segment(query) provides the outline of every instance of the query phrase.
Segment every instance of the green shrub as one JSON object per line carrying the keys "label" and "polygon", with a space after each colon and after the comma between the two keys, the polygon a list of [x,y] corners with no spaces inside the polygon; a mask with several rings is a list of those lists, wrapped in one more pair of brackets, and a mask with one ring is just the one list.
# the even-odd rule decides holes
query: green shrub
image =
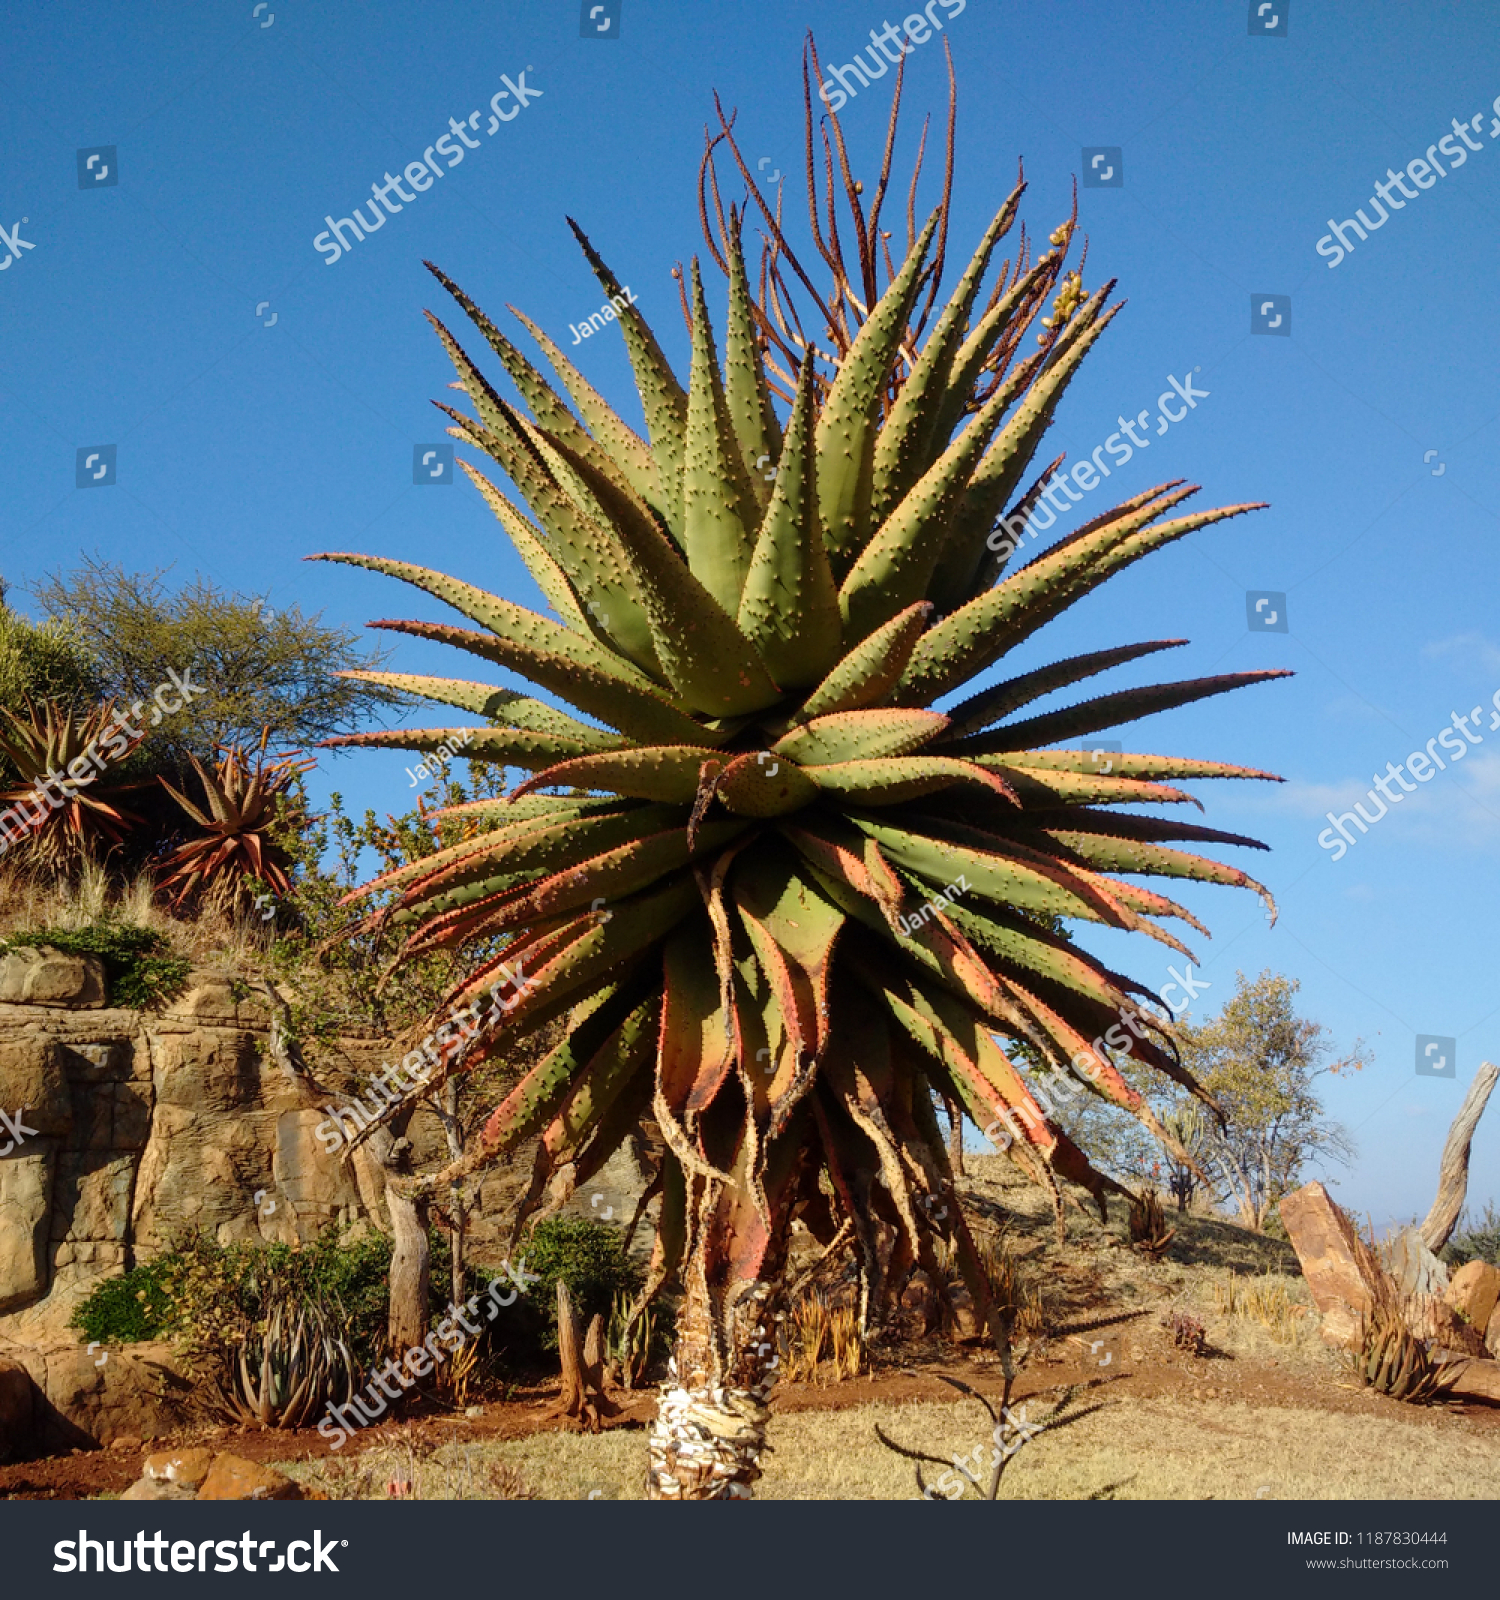
{"label": "green shrub", "polygon": [[638,1274],[621,1247],[620,1232],[600,1222],[579,1218],[552,1217],[536,1225],[527,1236],[521,1252],[527,1274],[537,1274],[539,1280],[529,1285],[527,1300],[537,1323],[537,1342],[543,1350],[557,1350],[556,1287],[559,1278],[567,1283],[578,1318],[585,1328],[595,1313],[610,1317],[612,1299],[620,1292],[633,1292],[639,1288]]}
{"label": "green shrub", "polygon": [[171,955],[166,941],[157,931],[105,917],[80,930],[50,929],[19,933],[0,941],[0,953],[23,947],[49,946],[68,954],[96,956],[105,967],[111,1004],[141,1010],[169,997],[183,986],[190,969],[190,961]]}
{"label": "green shrub", "polygon": [[1500,1214],[1492,1201],[1486,1203],[1483,1215],[1477,1219],[1471,1219],[1467,1214],[1462,1218],[1458,1229],[1442,1253],[1442,1258],[1450,1267],[1458,1267],[1472,1260],[1480,1260],[1500,1268]]}
{"label": "green shrub", "polygon": [[75,1310],[70,1325],[103,1344],[171,1337],[190,1347],[209,1349],[239,1342],[246,1328],[262,1319],[272,1301],[283,1295],[327,1306],[337,1313],[343,1336],[359,1360],[370,1362],[385,1343],[391,1242],[377,1233],[342,1245],[331,1231],[310,1244],[295,1247],[280,1243],[219,1245],[205,1236],[184,1241],[171,1251],[116,1278],[103,1281]]}
{"label": "green shrub", "polygon": [[75,1310],[70,1326],[81,1329],[89,1340],[112,1346],[166,1337],[172,1329],[174,1306],[172,1293],[173,1259],[165,1256],[118,1277],[102,1281]]}
{"label": "green shrub", "polygon": [[[39,625],[8,606],[0,594],[0,706],[21,714],[27,700],[57,699],[67,704],[82,706],[96,698],[97,683],[86,651],[75,631],[51,619]],[[4,776],[12,776],[7,765]]]}
{"label": "green shrub", "polygon": [[[171,1251],[120,1276],[100,1283],[76,1309],[70,1323],[90,1340],[113,1345],[170,1337],[190,1349],[209,1351],[239,1342],[248,1326],[262,1321],[272,1303],[284,1297],[328,1307],[336,1314],[342,1336],[362,1367],[377,1361],[385,1350],[388,1315],[391,1240],[376,1231],[342,1243],[333,1229],[305,1245],[246,1243],[222,1246],[205,1236],[182,1238]],[[431,1234],[430,1306],[433,1323],[444,1318],[450,1289],[449,1242],[434,1230]],[[467,1290],[481,1293],[492,1274],[474,1270],[467,1273]]]}

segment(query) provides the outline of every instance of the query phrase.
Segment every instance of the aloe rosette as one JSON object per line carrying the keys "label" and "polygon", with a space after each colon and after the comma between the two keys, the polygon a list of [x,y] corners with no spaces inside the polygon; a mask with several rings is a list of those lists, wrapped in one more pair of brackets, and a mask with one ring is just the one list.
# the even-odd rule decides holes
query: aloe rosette
{"label": "aloe rosette", "polygon": [[[1010,1154],[1054,1194],[1118,1190],[1038,1105],[1021,1061],[1048,1065],[1162,1132],[1100,1035],[1127,1015],[1134,1060],[1202,1094],[1178,1061],[1169,1026],[1138,1011],[1145,989],[1082,951],[1060,929],[1069,920],[1135,931],[1186,953],[1170,924],[1201,924],[1144,878],[1262,887],[1196,847],[1255,843],[1184,820],[1182,780],[1272,776],[1215,761],[1126,752],[1104,774],[1063,744],[1275,674],[1238,673],[1124,690],[1037,712],[1035,702],[1183,640],[1106,647],[965,691],[1047,623],[1145,555],[1253,507],[1184,508],[1195,488],[1174,481],[1131,497],[1010,572],[998,518],[1027,512],[1047,478],[1027,479],[1058,400],[1118,308],[1060,275],[1073,224],[1032,264],[1021,246],[982,305],[980,291],[1019,205],[1019,186],[998,212],[919,345],[918,297],[935,289],[946,208],[918,228],[880,293],[841,300],[831,352],[792,337],[774,286],[752,296],[735,210],[722,234],[729,292],[721,358],[696,262],[683,282],[692,360],[685,388],[641,313],[583,234],[573,229],[619,318],[646,424],[644,437],[611,407],[540,328],[516,313],[556,373],[556,386],[441,272],[431,269],[483,337],[520,399],[503,398],[441,320],[431,318],[473,409],[444,406],[454,437],[499,468],[507,487],[462,462],[551,606],[552,617],[421,565],[359,554],[322,555],[412,583],[464,621],[375,623],[505,668],[552,699],[469,680],[368,671],[355,676],[453,707],[487,726],[371,733],[328,742],[430,752],[462,732],[470,755],[531,773],[509,798],[457,807],[487,829],[375,880],[406,955],[508,935],[502,953],[464,985],[468,997],[518,969],[525,976],[507,1020],[427,1085],[562,1017],[566,1036],[492,1113],[472,1151],[422,1184],[432,1190],[540,1134],[531,1202],[587,1182],[643,1114],[655,1116],[665,1142],[650,1291],[672,1278],[683,1286],[675,1364],[651,1447],[651,1492],[668,1498],[743,1494],[759,1469],[773,1312],[794,1214],[825,1242],[847,1224],[859,1249],[870,1316],[914,1264],[933,1266],[933,1233],[950,1236],[982,1315],[989,1296],[952,1189],[933,1093],[955,1098],[979,1127],[1018,1130]],[[876,257],[876,225],[848,186],[863,257]],[[1021,340],[1051,299],[1053,312],[1029,356]]]}

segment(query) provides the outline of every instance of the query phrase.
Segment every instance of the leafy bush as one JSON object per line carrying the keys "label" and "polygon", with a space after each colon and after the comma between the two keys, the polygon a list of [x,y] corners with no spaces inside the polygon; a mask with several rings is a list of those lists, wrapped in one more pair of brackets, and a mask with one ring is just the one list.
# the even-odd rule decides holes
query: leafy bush
{"label": "leafy bush", "polygon": [[1443,1260],[1453,1268],[1475,1259],[1500,1267],[1500,1213],[1491,1201],[1486,1203],[1483,1215],[1476,1220],[1465,1214],[1458,1229],[1442,1253]]}
{"label": "leafy bush", "polygon": [[141,1010],[167,998],[181,988],[191,967],[188,960],[171,955],[166,940],[154,930],[105,917],[79,930],[47,929],[13,935],[0,942],[0,954],[23,947],[50,946],[65,953],[98,957],[105,967],[112,1004]]}
{"label": "leafy bush", "polygon": [[163,1257],[100,1283],[75,1310],[69,1326],[80,1329],[91,1340],[110,1347],[166,1337],[172,1327],[174,1308],[172,1289],[175,1258]]}
{"label": "leafy bush", "polygon": [[[246,1243],[223,1246],[204,1236],[184,1238],[162,1256],[96,1286],[74,1311],[70,1325],[105,1345],[168,1337],[205,1353],[240,1344],[250,1330],[260,1328],[276,1304],[320,1306],[337,1312],[339,1332],[362,1367],[372,1363],[385,1352],[391,1251],[390,1238],[374,1232],[342,1243],[333,1229],[305,1245]],[[429,1304],[434,1322],[445,1315],[450,1286],[448,1241],[435,1231],[430,1235],[431,1267]],[[468,1289],[479,1292],[494,1274],[475,1271],[468,1274]]]}
{"label": "leafy bush", "polygon": [[538,1274],[538,1281],[529,1286],[528,1302],[539,1324],[538,1343],[543,1350],[557,1350],[556,1285],[559,1279],[567,1283],[581,1325],[585,1328],[596,1313],[609,1318],[613,1299],[619,1292],[634,1292],[639,1286],[637,1272],[622,1249],[620,1232],[602,1223],[580,1218],[551,1217],[535,1226],[527,1236],[522,1252],[527,1274]]}
{"label": "leafy bush", "polygon": [[205,1236],[182,1242],[175,1249],[118,1277],[99,1284],[74,1312],[70,1325],[103,1344],[169,1337],[204,1350],[239,1344],[278,1299],[285,1298],[337,1308],[342,1335],[360,1361],[371,1361],[384,1344],[390,1241],[377,1233],[342,1245],[331,1231],[307,1246],[244,1244],[220,1246]]}
{"label": "leafy bush", "polygon": [[95,698],[97,688],[88,655],[76,634],[54,620],[37,625],[5,604],[0,596],[0,706],[20,712],[27,700],[53,699],[80,706]]}
{"label": "leafy bush", "polygon": [[78,569],[48,575],[32,591],[60,634],[78,647],[100,692],[125,704],[149,698],[173,671],[186,674],[206,692],[163,721],[152,741],[185,774],[189,757],[210,758],[218,744],[253,742],[267,723],[276,730],[279,748],[311,745],[330,734],[385,717],[409,701],[386,687],[342,676],[346,669],[378,668],[390,652],[365,646],[357,632],[305,615],[296,603],[273,611],[260,598],[221,589],[200,576],[176,588],[168,587],[166,569],[132,572],[119,564],[88,559]]}

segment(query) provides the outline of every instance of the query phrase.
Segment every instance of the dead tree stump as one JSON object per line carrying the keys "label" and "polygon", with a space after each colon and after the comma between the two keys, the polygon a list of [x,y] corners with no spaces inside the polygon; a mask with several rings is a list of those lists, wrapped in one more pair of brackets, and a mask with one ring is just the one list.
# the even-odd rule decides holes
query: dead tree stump
{"label": "dead tree stump", "polygon": [[1438,1190],[1431,1208],[1419,1231],[1426,1246],[1436,1254],[1446,1245],[1463,1210],[1467,1192],[1471,1143],[1476,1127],[1500,1073],[1494,1064],[1484,1061],[1475,1077],[1452,1125],[1441,1157]]}
{"label": "dead tree stump", "polygon": [[562,1372],[562,1392],[558,1403],[548,1415],[575,1423],[585,1432],[599,1432],[602,1418],[617,1415],[618,1409],[605,1394],[603,1385],[604,1335],[603,1317],[597,1313],[591,1321],[586,1338],[581,1339],[577,1316],[566,1283],[560,1279],[557,1284],[558,1341]]}

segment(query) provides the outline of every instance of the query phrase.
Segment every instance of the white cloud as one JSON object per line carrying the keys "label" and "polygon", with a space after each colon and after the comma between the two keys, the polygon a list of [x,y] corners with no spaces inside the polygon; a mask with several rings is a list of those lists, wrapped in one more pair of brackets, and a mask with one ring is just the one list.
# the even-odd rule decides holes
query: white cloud
{"label": "white cloud", "polygon": [[1493,645],[1479,633],[1472,631],[1445,639],[1432,641],[1423,646],[1421,653],[1425,658],[1457,658],[1461,661],[1473,663],[1487,670],[1500,670],[1500,648]]}
{"label": "white cloud", "polygon": [[[1406,842],[1464,848],[1500,848],[1500,749],[1471,748],[1469,755],[1443,770],[1434,770],[1410,792],[1403,790],[1397,777],[1387,781],[1397,801],[1386,801],[1376,789],[1374,802],[1370,798],[1375,774],[1385,777],[1385,762],[1368,776],[1351,777],[1331,782],[1303,782],[1293,779],[1273,791],[1245,797],[1251,807],[1304,818],[1326,827],[1328,812],[1341,816],[1362,803],[1366,817],[1376,816],[1369,835],[1392,833]],[[1389,762],[1404,762],[1406,754],[1393,751]],[[1378,815],[1383,804],[1387,815]]]}

